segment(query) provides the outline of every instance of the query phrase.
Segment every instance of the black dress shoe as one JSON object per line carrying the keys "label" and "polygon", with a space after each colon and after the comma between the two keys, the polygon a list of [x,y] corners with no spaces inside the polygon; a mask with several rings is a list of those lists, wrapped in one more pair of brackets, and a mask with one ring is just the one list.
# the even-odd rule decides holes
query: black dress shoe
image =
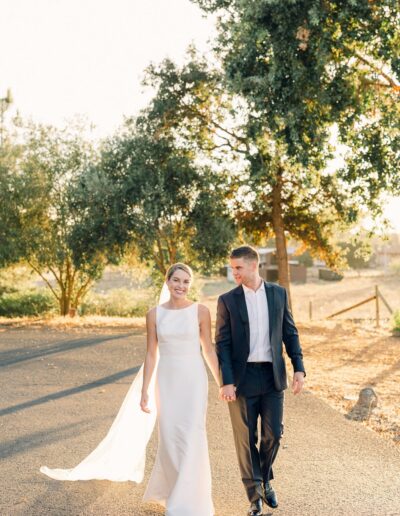
{"label": "black dress shoe", "polygon": [[262,508],[262,500],[261,498],[251,503],[248,513],[249,516],[262,516],[263,513]]}
{"label": "black dress shoe", "polygon": [[276,494],[271,485],[268,481],[264,485],[264,500],[267,505],[272,508],[276,508],[278,507],[278,503],[277,499]]}

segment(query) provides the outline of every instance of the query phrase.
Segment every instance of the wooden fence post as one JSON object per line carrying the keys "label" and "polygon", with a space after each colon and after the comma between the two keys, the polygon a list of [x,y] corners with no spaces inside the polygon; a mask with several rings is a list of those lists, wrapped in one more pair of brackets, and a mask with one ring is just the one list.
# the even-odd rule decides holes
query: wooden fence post
{"label": "wooden fence post", "polygon": [[[380,327],[380,307],[379,300],[381,300],[391,314],[394,312],[388,303],[379,290],[378,285],[375,285],[375,295],[372,296],[351,306],[346,308],[327,316],[327,319],[330,319],[336,316],[346,312],[369,302],[375,300],[376,327]],[[311,301],[310,303],[310,320],[311,318]]]}
{"label": "wooden fence post", "polygon": [[379,328],[380,324],[380,320],[379,299],[379,292],[378,285],[375,285],[375,295],[376,313],[376,327]]}

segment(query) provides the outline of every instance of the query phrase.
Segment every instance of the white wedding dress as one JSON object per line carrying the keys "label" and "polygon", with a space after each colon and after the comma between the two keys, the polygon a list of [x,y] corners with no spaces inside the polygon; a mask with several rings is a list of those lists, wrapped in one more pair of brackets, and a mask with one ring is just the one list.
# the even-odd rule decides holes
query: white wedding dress
{"label": "white wedding dress", "polygon": [[143,370],[142,366],[127,394],[116,418],[107,435],[94,451],[73,469],[50,469],[44,466],[40,468],[41,472],[55,479],[66,480],[106,479],[116,481],[132,480],[140,483],[143,478],[146,448],[157,414],[159,439],[156,460],[144,496],[144,501],[154,501],[164,506],[166,516],[214,516],[214,510],[211,497],[211,477],[206,430],[206,416],[208,392],[208,379],[201,352],[199,335],[198,304],[194,303],[186,308],[175,310],[157,306],[156,322],[159,351],[159,361],[149,389],[149,400],[150,414],[143,413],[139,407]]}
{"label": "white wedding dress", "polygon": [[176,310],[165,309],[161,306],[157,306],[157,334],[160,357],[158,367],[156,387],[156,400],[158,415],[158,426],[159,444],[154,467],[143,500],[156,501],[166,507],[166,516],[210,516],[214,514],[211,496],[211,478],[206,430],[206,417],[208,390],[208,378],[200,350],[198,314],[198,306],[195,302],[187,308]]}

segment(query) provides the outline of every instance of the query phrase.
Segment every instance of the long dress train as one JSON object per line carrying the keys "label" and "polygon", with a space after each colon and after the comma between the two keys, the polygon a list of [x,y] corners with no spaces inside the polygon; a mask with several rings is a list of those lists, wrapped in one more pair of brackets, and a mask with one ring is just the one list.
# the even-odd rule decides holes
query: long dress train
{"label": "long dress train", "polygon": [[146,447],[152,433],[156,419],[155,392],[155,377],[153,376],[149,389],[149,402],[150,414],[142,412],[140,408],[141,391],[143,380],[143,364],[128,391],[116,417],[106,436],[92,452],[74,468],[68,469],[51,469],[46,466],[41,466],[40,471],[50,477],[57,480],[71,481],[96,479],[101,480],[142,482],[144,474],[146,453]]}

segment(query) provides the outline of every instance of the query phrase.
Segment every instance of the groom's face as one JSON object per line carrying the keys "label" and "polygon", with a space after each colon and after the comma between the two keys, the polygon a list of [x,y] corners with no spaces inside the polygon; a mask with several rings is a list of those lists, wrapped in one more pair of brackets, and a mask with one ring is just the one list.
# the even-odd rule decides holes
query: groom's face
{"label": "groom's face", "polygon": [[238,285],[252,283],[257,274],[258,269],[258,265],[256,261],[252,260],[248,260],[244,258],[231,258],[230,263],[234,280]]}

